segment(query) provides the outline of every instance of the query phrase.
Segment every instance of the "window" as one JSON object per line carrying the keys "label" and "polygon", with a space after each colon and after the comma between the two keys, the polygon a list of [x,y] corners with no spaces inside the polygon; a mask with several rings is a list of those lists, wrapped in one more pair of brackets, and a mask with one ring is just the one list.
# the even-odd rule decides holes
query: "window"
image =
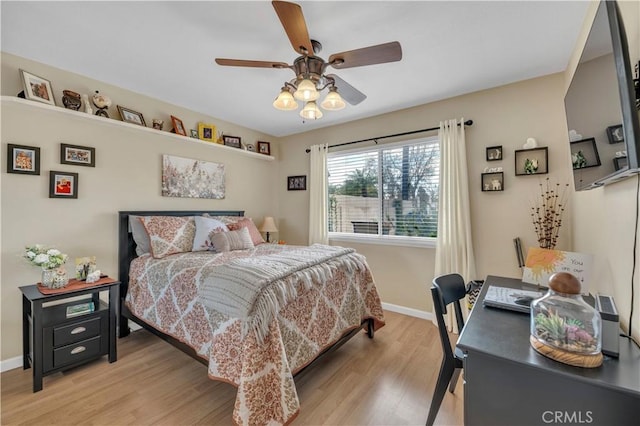
{"label": "window", "polygon": [[354,151],[330,153],[328,157],[328,232],[334,236],[348,234],[360,234],[379,235],[381,239],[434,238],[437,233],[437,218],[440,156],[437,136],[398,144],[392,144]]}

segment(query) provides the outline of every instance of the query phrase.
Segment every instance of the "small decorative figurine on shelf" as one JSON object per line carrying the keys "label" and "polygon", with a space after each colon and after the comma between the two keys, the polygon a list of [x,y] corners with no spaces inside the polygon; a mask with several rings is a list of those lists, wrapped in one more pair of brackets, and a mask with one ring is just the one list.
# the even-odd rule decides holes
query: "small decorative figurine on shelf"
{"label": "small decorative figurine on shelf", "polygon": [[97,90],[92,97],[93,103],[97,108],[95,115],[101,116],[109,118],[107,110],[111,105],[112,103],[110,98],[104,95],[101,95]]}
{"label": "small decorative figurine on shelf", "polygon": [[62,101],[65,108],[77,111],[81,108],[81,99],[80,94],[70,90],[63,90],[63,94]]}
{"label": "small decorative figurine on shelf", "polygon": [[152,121],[152,125],[154,129],[160,130],[164,129],[163,128],[164,121],[159,119],[153,119]]}
{"label": "small decorative figurine on shelf", "polygon": [[88,95],[84,94],[82,94],[81,97],[82,97],[82,101],[84,105],[84,112],[88,114],[93,114],[93,109],[92,109],[88,99]]}

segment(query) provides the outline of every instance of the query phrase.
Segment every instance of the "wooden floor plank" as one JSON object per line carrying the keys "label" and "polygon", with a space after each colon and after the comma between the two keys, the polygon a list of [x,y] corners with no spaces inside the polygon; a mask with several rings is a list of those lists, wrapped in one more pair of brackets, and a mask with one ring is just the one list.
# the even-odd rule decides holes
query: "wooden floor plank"
{"label": "wooden floor plank", "polygon": [[[45,377],[43,392],[32,393],[32,371],[19,368],[1,374],[0,423],[6,425],[231,425],[236,392],[235,386],[208,379],[206,367],[142,329],[118,341],[119,360],[111,365],[104,358],[69,371]],[[295,379],[302,410],[293,425],[417,425],[425,423],[442,356],[437,330],[431,322],[386,311],[386,326],[378,331],[372,341],[363,332]],[[463,389],[461,378],[454,394],[447,393],[435,423],[441,425],[463,425]]]}

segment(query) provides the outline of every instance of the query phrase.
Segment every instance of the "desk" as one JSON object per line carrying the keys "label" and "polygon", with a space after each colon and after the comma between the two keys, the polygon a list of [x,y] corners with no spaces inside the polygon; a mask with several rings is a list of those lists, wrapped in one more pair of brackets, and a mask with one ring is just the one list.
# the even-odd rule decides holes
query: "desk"
{"label": "desk", "polygon": [[602,367],[590,369],[569,366],[547,358],[537,353],[529,344],[530,324],[530,315],[481,306],[489,285],[517,288],[531,289],[531,285],[522,283],[519,279],[488,276],[456,345],[464,352],[464,413],[465,425],[540,425],[559,424],[612,425],[637,425],[640,414],[640,349],[627,338],[620,337],[620,358],[616,359],[605,356]]}

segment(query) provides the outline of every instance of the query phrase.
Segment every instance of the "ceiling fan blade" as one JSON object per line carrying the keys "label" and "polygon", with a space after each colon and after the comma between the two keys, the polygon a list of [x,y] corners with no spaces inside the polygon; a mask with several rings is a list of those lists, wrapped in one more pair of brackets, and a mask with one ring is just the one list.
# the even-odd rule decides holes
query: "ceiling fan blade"
{"label": "ceiling fan blade", "polygon": [[308,32],[305,20],[302,12],[302,8],[298,4],[282,1],[272,1],[272,4],[282,24],[294,50],[300,54],[305,54],[314,55],[314,50]]}
{"label": "ceiling fan blade", "polygon": [[224,59],[226,58],[216,58],[215,61],[218,65],[227,66],[251,67],[268,68],[275,68],[277,69],[290,68],[290,66],[283,62],[256,61],[252,60]]}
{"label": "ceiling fan blade", "polygon": [[340,69],[370,65],[398,61],[402,59],[402,50],[399,42],[395,41],[387,43],[368,47],[339,53],[334,54],[329,57],[328,63],[335,68]]}
{"label": "ceiling fan blade", "polygon": [[365,100],[367,96],[343,80],[335,74],[329,74],[325,76],[332,79],[333,79],[334,83],[337,88],[339,93],[345,101],[352,105],[356,105],[360,103]]}

